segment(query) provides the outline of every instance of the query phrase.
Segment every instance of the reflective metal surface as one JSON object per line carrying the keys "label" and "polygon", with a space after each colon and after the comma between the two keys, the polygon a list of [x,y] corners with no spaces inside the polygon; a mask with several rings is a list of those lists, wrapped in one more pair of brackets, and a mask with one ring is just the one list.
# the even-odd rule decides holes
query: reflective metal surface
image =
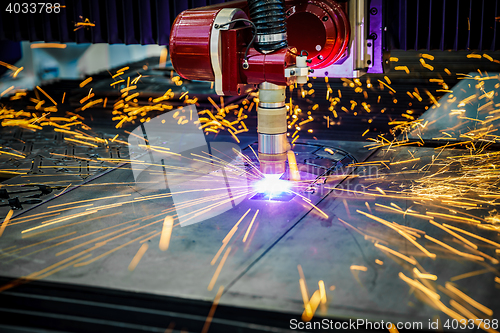
{"label": "reflective metal surface", "polygon": [[[36,132],[22,127],[2,128],[2,216],[0,240],[0,275],[11,278],[0,286],[1,314],[18,312],[20,305],[12,300],[21,286],[30,287],[30,281],[70,284],[84,295],[88,287],[101,287],[110,292],[142,293],[162,301],[180,301],[176,315],[199,302],[210,305],[219,294],[219,306],[276,315],[288,331],[289,317],[302,318],[309,300],[313,301],[324,285],[325,303],[319,302],[313,320],[368,319],[374,321],[421,322],[426,330],[429,322],[473,317],[493,320],[498,316],[499,254],[498,175],[499,155],[496,146],[497,79],[490,72],[452,89],[457,101],[448,95],[436,101],[441,104],[416,121],[417,113],[407,113],[403,120],[396,118],[402,104],[420,103],[407,85],[398,90],[398,105],[386,85],[384,93],[368,91],[366,80],[342,91],[347,107],[337,106],[337,119],[327,105],[314,109],[314,103],[339,96],[342,83],[327,83],[333,92],[314,87],[317,99],[308,92],[294,110],[300,122],[308,120],[308,109],[315,121],[303,124],[291,146],[297,169],[283,159],[284,175],[268,182],[261,173],[253,94],[235,109],[230,100],[199,99],[197,109],[179,99],[171,100],[172,111],[153,112],[119,130],[115,127],[119,120],[106,123],[101,119],[113,112],[128,120],[128,111],[88,110],[79,114],[95,119],[85,131],[70,133],[65,128],[45,128]],[[375,131],[382,123],[398,121],[393,141]],[[369,92],[371,112],[349,101],[364,94],[354,91],[358,87]],[[188,82],[190,101],[197,92],[209,91],[210,84]],[[166,77],[147,77],[144,82],[161,92],[161,82],[176,82]],[[70,97],[75,108],[81,107],[80,100],[88,95],[87,89]],[[328,140],[324,138],[347,136],[357,130],[358,141]],[[123,86],[108,94],[119,100]],[[180,84],[175,96],[188,95]],[[208,310],[196,314],[197,321],[207,316]],[[136,108],[147,106],[148,94]],[[239,323],[242,330],[250,327],[249,321]],[[163,97],[165,92],[150,96],[152,100]],[[470,104],[458,105],[471,95]],[[233,133],[218,128],[233,126]],[[15,196],[23,208],[16,209]],[[428,95],[419,85],[420,96]],[[46,301],[54,302],[54,296],[47,296]],[[40,303],[28,302],[30,307]]]}
{"label": "reflective metal surface", "polygon": [[287,137],[285,133],[281,134],[267,134],[259,133],[258,136],[259,140],[258,149],[259,152],[267,154],[279,154],[283,153],[287,151],[287,146],[289,146]]}

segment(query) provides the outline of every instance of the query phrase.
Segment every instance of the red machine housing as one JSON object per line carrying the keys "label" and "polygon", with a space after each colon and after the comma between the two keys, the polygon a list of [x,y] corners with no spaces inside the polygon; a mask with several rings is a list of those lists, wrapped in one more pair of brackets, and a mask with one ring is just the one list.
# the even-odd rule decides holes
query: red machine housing
{"label": "red machine housing", "polygon": [[347,2],[340,4],[334,1],[326,0],[311,0],[307,1],[287,0],[285,2],[287,18],[287,28],[288,42],[289,46],[297,48],[300,51],[305,49],[308,53],[308,59],[312,60],[309,66],[313,69],[319,69],[327,67],[337,62],[340,58],[344,56],[349,41],[350,25],[347,15]]}
{"label": "red machine housing", "polygon": [[[262,54],[251,47],[248,53],[248,69],[243,68],[245,49],[252,39],[251,26],[242,26],[220,31],[220,43],[218,55],[220,65],[222,84],[218,92],[227,95],[238,95],[244,92],[244,85],[255,85],[266,82],[282,85],[293,84],[293,78],[285,77],[285,68],[295,65],[295,57],[303,50],[307,50],[311,68],[316,69],[324,68],[338,61],[345,53],[349,39],[350,25],[346,15],[346,6],[331,0],[310,0],[306,1],[294,0],[285,0],[287,20],[287,36],[289,47],[269,54]],[[181,13],[173,23],[170,39],[170,51],[172,64],[177,72],[185,79],[197,80],[216,81],[217,75],[214,71],[213,55],[214,51],[211,47],[211,36],[217,16],[223,8],[235,8],[242,9],[233,18],[248,18],[247,1],[234,1],[227,3],[188,10]]]}
{"label": "red machine housing", "polygon": [[211,9],[197,9],[195,10],[187,10],[178,15],[174,22],[171,30],[170,43],[171,60],[178,74],[186,79],[193,79],[209,81],[213,81],[215,77],[212,68],[210,56],[210,36],[214,20],[219,10]]}

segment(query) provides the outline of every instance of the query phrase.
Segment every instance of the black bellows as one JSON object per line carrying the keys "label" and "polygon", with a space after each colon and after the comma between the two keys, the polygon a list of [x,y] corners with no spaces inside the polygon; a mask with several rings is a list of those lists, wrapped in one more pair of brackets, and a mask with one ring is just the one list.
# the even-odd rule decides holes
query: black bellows
{"label": "black bellows", "polygon": [[270,53],[287,47],[288,45],[286,37],[286,20],[285,9],[283,0],[247,0],[249,8],[249,12],[250,18],[257,28],[257,37],[255,41],[255,49],[262,53]]}

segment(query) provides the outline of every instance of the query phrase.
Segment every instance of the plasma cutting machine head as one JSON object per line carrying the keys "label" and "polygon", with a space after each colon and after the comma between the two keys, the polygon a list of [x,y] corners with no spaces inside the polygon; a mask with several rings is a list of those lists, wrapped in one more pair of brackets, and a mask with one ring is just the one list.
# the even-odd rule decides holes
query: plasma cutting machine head
{"label": "plasma cutting machine head", "polygon": [[284,173],[287,152],[290,148],[286,134],[288,127],[287,123],[286,88],[292,84],[305,84],[312,73],[320,77],[357,77],[373,65],[373,44],[367,40],[365,17],[367,6],[364,0],[338,2],[331,0],[250,0],[232,2],[183,11],[176,19],[172,27],[170,39],[170,50],[172,63],[176,71],[185,79],[213,81],[216,93],[220,95],[240,95],[259,87],[258,118],[258,146],[260,167],[263,174],[279,176]]}

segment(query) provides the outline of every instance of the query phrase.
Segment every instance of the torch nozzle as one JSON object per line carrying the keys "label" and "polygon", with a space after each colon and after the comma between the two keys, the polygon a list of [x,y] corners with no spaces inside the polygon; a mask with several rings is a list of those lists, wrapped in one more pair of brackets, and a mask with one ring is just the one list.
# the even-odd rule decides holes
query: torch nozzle
{"label": "torch nozzle", "polygon": [[287,119],[286,121],[287,112],[285,104],[285,87],[265,82],[260,85],[259,95],[258,116],[258,148],[261,172],[265,175],[282,175],[285,171],[285,166],[287,158],[287,152],[290,146],[286,137],[287,127]]}

